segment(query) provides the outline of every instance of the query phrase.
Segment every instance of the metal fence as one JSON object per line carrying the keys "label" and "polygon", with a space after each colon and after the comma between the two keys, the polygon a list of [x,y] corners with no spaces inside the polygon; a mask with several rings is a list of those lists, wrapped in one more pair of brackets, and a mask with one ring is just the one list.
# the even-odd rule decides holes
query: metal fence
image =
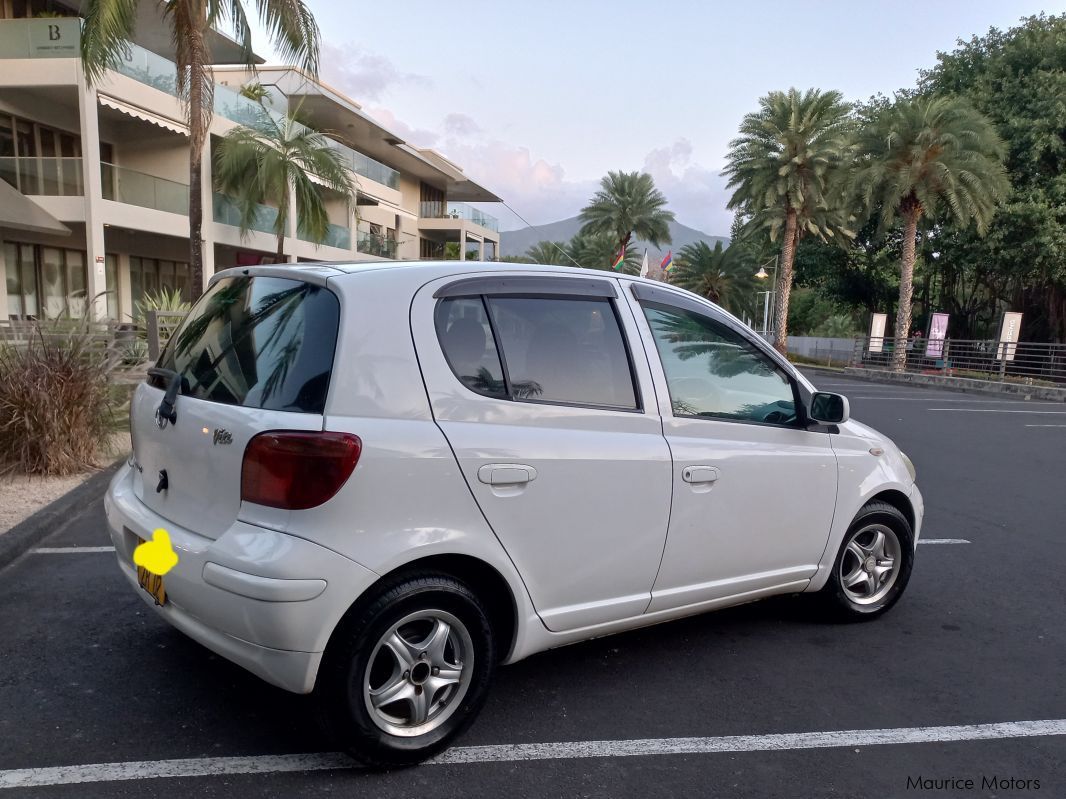
{"label": "metal fence", "polygon": [[[985,340],[946,339],[941,342],[922,339],[909,339],[906,344],[905,370],[918,373],[1019,383],[1057,385],[1066,384],[1066,344],[1055,344]],[[850,366],[889,370],[895,368],[895,341],[891,337],[854,339]]]}

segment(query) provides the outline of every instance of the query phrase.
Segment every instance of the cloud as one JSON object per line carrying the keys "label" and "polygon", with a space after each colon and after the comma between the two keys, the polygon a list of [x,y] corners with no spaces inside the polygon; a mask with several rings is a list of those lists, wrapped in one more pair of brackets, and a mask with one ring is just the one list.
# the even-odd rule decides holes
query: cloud
{"label": "cloud", "polygon": [[460,137],[467,137],[476,135],[481,133],[481,128],[472,118],[467,115],[459,113],[450,113],[444,119],[443,123],[444,133]]}
{"label": "cloud", "polygon": [[646,155],[643,167],[653,178],[657,186],[667,198],[669,205],[680,221],[712,235],[727,235],[732,221],[732,213],[725,208],[731,193],[726,188],[727,179],[717,170],[713,170],[692,161],[693,146],[686,138],[679,138],[669,146],[653,150]]}
{"label": "cloud", "polygon": [[386,128],[394,133],[407,143],[419,148],[434,147],[440,139],[440,135],[430,130],[413,128],[395,116],[389,109],[375,106],[362,108],[366,113]]}
{"label": "cloud", "polygon": [[400,71],[391,60],[384,56],[360,50],[354,44],[340,45],[328,43],[322,44],[320,71],[325,82],[335,87],[359,103],[369,100],[378,100],[392,87],[402,85],[429,88],[434,84],[428,76]]}

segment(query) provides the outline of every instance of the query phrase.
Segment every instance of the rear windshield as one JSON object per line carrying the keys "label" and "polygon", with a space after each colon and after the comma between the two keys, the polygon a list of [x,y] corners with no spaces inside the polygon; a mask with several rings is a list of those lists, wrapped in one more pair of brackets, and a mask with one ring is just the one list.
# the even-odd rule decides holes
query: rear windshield
{"label": "rear windshield", "polygon": [[[339,304],[335,295],[327,289],[297,280],[258,276],[226,278],[217,282],[202,296],[170,340],[157,365],[177,372],[182,376],[182,395],[226,404],[274,410],[316,413],[323,412],[332,366],[338,328]],[[152,377],[149,382],[163,388],[164,379]]]}

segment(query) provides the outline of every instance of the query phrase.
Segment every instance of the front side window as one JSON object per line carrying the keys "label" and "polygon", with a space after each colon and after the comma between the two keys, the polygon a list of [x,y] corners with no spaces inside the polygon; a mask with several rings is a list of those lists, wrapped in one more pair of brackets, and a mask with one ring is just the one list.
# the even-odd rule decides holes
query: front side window
{"label": "front side window", "polygon": [[446,299],[437,304],[437,334],[452,370],[463,383],[479,393],[514,400],[588,406],[632,411],[638,407],[629,357],[613,305],[605,298],[492,296]]}
{"label": "front side window", "polygon": [[666,377],[674,416],[724,419],[775,424],[793,424],[796,420],[796,403],[792,385],[787,376],[763,353],[743,336],[708,316],[672,307],[654,304],[641,304],[651,329]]}
{"label": "front side window", "polygon": [[203,295],[170,340],[158,364],[182,375],[182,395],[227,404],[283,411],[322,413],[331,374],[338,327],[339,304],[335,295],[327,289],[301,281],[269,277],[239,277],[220,280]]}

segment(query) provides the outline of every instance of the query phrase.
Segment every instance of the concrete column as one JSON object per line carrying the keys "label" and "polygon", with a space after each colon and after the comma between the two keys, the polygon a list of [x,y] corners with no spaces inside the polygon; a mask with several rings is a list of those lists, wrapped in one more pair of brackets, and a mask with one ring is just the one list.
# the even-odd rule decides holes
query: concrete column
{"label": "concrete column", "polygon": [[109,288],[106,284],[105,249],[98,109],[96,89],[87,85],[80,63],[78,67],[80,135],[81,139],[86,235],[87,277],[86,286],[87,296],[90,301],[87,313],[93,319],[106,319],[106,297],[103,293]]}
{"label": "concrete column", "polygon": [[350,245],[349,249],[351,254],[354,258],[358,250],[358,217],[355,205],[354,200],[348,207],[348,226],[350,234]]}
{"label": "concrete column", "polygon": [[201,174],[201,192],[203,215],[201,231],[202,250],[202,284],[201,291],[207,291],[208,283],[215,271],[215,227],[213,205],[213,157],[211,136],[207,135],[202,159]]}
{"label": "concrete column", "polygon": [[465,225],[460,225],[460,235],[459,258],[462,262],[466,260],[466,240],[467,234]]}
{"label": "concrete column", "polygon": [[[117,257],[117,264],[116,275],[118,282],[118,293],[119,315],[120,321],[127,321],[134,316],[134,311],[130,275],[130,255],[126,253],[119,253]],[[117,287],[111,287],[112,291]]]}
{"label": "concrete column", "polygon": [[483,238],[479,243],[478,254],[478,261],[484,261],[484,249],[485,243]]}
{"label": "concrete column", "polygon": [[297,259],[294,254],[298,245],[297,232],[298,207],[297,209],[296,196],[294,188],[289,187],[289,212],[286,224],[285,256],[284,261],[290,263],[295,262]]}

